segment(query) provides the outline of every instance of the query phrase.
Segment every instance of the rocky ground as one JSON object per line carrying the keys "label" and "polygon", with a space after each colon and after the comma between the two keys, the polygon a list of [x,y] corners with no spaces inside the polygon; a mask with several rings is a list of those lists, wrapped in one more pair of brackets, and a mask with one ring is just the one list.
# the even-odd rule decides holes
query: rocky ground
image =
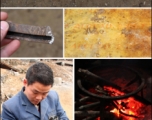
{"label": "rocky ground", "polygon": [[4,7],[150,7],[151,5],[151,0],[93,0],[95,1],[91,0],[42,0],[44,1],[40,0],[1,0],[1,6]]}
{"label": "rocky ground", "polygon": [[[72,82],[73,76],[73,68],[72,66],[68,66],[67,63],[72,64],[72,61],[62,60],[43,60],[43,62],[44,62],[50,66],[53,70],[54,75],[55,83],[52,89],[57,91],[59,95],[62,106],[66,112],[70,120],[74,119],[73,118],[73,80]],[[30,65],[31,65],[36,62],[34,61],[40,61],[38,60],[19,60],[13,59],[15,60],[3,60],[1,61],[13,67],[18,69],[21,72],[15,72],[11,70],[8,70],[1,68],[1,96],[2,94],[1,104],[10,97],[14,96],[14,95],[20,91],[23,85],[23,82],[22,82],[25,77],[26,71]],[[56,62],[57,62],[60,64],[60,61],[62,61],[62,65],[57,65]]]}

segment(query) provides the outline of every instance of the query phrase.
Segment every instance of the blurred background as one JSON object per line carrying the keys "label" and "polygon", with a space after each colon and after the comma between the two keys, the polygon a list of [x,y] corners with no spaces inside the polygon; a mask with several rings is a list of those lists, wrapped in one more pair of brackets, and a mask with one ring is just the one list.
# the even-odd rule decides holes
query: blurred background
{"label": "blurred background", "polygon": [[63,55],[63,10],[61,9],[8,9],[2,9],[0,10],[8,13],[8,17],[7,21],[11,21],[14,23],[31,25],[38,26],[50,26],[51,28],[51,30],[55,38],[55,40],[52,45],[48,44],[36,43],[25,41],[21,41],[21,45],[20,48],[10,57],[62,57]]}

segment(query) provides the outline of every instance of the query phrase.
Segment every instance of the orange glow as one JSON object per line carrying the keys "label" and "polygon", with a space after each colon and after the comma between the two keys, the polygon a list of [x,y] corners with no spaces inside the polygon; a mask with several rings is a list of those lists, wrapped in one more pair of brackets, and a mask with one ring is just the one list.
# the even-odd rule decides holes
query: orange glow
{"label": "orange glow", "polygon": [[[125,99],[119,100],[115,100],[114,102],[117,106],[118,107],[111,110],[109,111],[113,113],[118,117],[119,117],[123,116],[124,118],[124,120],[137,120],[137,118],[133,117],[132,116],[140,117],[144,117],[144,115],[141,115],[139,111],[144,107],[144,106],[145,105],[140,102],[136,100],[132,97],[130,97]],[[111,96],[120,96],[126,94],[114,88],[108,86],[104,86],[104,91],[108,93]],[[96,91],[96,90],[92,88],[88,90],[91,92],[102,96],[103,94]],[[100,117],[99,117],[95,120],[100,120]],[[108,106],[104,107],[107,108],[108,108]],[[130,114],[131,116],[129,116]],[[125,114],[122,114],[123,113]]]}
{"label": "orange glow", "polygon": [[118,118],[120,113],[119,112],[119,109],[118,111],[115,107],[114,109],[109,112],[111,112],[116,114],[117,116]]}
{"label": "orange glow", "polygon": [[[129,115],[133,115],[139,117],[141,117],[141,115],[138,113],[138,110],[142,108],[144,105],[140,102],[136,100],[132,97],[131,97],[124,99],[120,100],[116,100],[117,105],[119,109],[119,110],[116,109],[117,110],[113,109],[112,112],[115,113],[118,117],[118,113],[119,111],[120,110],[124,113]],[[123,95],[126,93],[120,92],[121,91],[115,89],[111,87],[104,86],[104,90],[107,91],[108,91],[109,95],[114,96],[118,96]],[[130,117],[124,116],[127,120],[135,120],[135,119],[134,117]],[[142,118],[143,117],[144,117],[143,115]]]}
{"label": "orange glow", "polygon": [[95,120],[100,120],[100,117],[99,117]]}

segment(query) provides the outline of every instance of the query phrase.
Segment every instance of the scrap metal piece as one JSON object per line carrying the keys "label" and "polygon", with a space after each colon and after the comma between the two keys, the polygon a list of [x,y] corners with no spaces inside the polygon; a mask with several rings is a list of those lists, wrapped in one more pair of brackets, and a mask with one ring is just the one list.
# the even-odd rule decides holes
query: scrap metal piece
{"label": "scrap metal piece", "polygon": [[10,22],[8,22],[9,26],[9,29],[7,34],[5,38],[10,39],[24,40],[29,41],[38,42],[52,44],[54,41],[54,36],[52,34],[50,26],[44,26],[42,27],[38,26],[34,26],[21,24],[17,24]]}
{"label": "scrap metal piece", "polygon": [[117,85],[104,79],[99,76],[98,76],[91,72],[87,70],[79,68],[77,74],[82,78],[84,78],[81,80],[85,80],[84,79],[93,83],[95,83],[101,85],[105,84],[108,85],[112,86],[118,89],[122,89]]}
{"label": "scrap metal piece", "polygon": [[101,105],[100,104],[100,102],[96,102],[89,104],[80,106],[78,109],[79,110],[83,110],[94,107],[95,106]]}

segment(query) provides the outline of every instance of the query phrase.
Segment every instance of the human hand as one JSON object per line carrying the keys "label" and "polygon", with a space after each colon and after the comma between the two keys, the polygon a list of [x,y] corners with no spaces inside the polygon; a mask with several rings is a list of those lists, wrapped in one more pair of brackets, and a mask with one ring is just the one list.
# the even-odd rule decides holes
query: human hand
{"label": "human hand", "polygon": [[16,40],[13,40],[5,39],[5,37],[8,31],[9,27],[8,23],[4,20],[6,20],[8,15],[6,14],[8,13],[2,12],[0,14],[1,15],[0,20],[1,24],[0,28],[1,27],[0,31],[1,33],[1,38],[0,36],[1,42],[1,57],[8,57],[14,53],[19,47],[20,45],[20,41]]}

